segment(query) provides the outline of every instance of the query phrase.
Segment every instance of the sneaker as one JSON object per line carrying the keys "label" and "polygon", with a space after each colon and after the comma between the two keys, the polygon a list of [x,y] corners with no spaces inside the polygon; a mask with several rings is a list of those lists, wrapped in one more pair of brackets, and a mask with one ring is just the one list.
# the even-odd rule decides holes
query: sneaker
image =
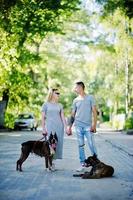
{"label": "sneaker", "polygon": [[53,163],[50,169],[52,171],[56,171],[55,164]]}
{"label": "sneaker", "polygon": [[85,172],[86,167],[83,165],[82,165],[75,171],[80,172]]}

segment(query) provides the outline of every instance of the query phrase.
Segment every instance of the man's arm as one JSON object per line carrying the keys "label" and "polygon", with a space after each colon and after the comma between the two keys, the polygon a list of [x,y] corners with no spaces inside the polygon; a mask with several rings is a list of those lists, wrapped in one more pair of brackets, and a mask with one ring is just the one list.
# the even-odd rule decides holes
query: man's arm
{"label": "man's arm", "polygon": [[74,122],[75,117],[75,113],[73,112],[72,111],[71,116],[68,122],[69,127],[73,127],[72,126]]}
{"label": "man's arm", "polygon": [[70,119],[68,120],[68,124],[67,133],[68,135],[72,135],[72,129],[71,129],[74,122],[75,116],[75,112],[72,111]]}
{"label": "man's arm", "polygon": [[96,106],[93,106],[92,109],[93,117],[93,121],[91,129],[92,130],[90,131],[95,133],[96,132],[97,118],[97,110]]}

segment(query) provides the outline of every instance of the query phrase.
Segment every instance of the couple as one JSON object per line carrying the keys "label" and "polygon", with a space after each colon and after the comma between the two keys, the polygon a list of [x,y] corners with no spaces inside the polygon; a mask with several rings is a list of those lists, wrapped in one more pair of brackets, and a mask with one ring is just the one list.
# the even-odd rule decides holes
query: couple
{"label": "couple", "polygon": [[84,162],[86,158],[85,159],[84,144],[84,136],[85,136],[92,155],[95,154],[97,155],[96,149],[94,143],[93,137],[93,133],[96,132],[97,113],[95,101],[93,96],[91,95],[87,95],[85,92],[85,86],[83,82],[76,82],[74,89],[78,96],[74,99],[72,107],[72,111],[69,125],[67,127],[67,125],[64,114],[62,105],[58,103],[59,96],[60,94],[58,90],[59,89],[51,89],[48,95],[48,97],[47,102],[43,104],[42,109],[42,121],[43,135],[48,135],[52,132],[53,133],[57,132],[56,133],[58,137],[58,143],[56,153],[56,159],[62,159],[63,145],[64,129],[67,135],[72,135],[72,125],[74,125],[77,136],[79,150],[80,168],[77,169],[77,171],[84,171],[85,167],[85,163]]}

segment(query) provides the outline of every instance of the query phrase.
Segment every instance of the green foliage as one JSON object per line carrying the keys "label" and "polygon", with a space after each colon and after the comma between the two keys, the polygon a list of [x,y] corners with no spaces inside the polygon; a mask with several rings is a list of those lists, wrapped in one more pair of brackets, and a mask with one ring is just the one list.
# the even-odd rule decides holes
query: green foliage
{"label": "green foliage", "polygon": [[102,121],[105,122],[109,121],[110,119],[110,115],[109,117],[110,112],[108,107],[105,106],[105,104],[101,106],[100,105],[100,109],[101,109],[103,114],[102,115]]}
{"label": "green foliage", "polygon": [[[21,112],[32,110],[40,119],[40,108],[42,104],[46,99],[47,94],[49,87],[58,87],[61,93],[60,100],[64,107],[66,116],[70,114],[72,101],[75,96],[72,90],[74,82],[78,80],[84,81],[86,85],[86,92],[95,95],[99,109],[103,114],[103,121],[108,121],[111,113],[115,114],[125,112],[126,101],[128,98],[128,109],[132,109],[133,93],[133,42],[132,38],[133,28],[133,23],[131,15],[127,18],[127,10],[124,11],[124,1],[116,0],[118,1],[100,1],[104,3],[104,9],[105,17],[101,19],[101,16],[95,12],[90,12],[82,7],[79,8],[79,0],[61,0],[57,1],[51,0],[34,0],[30,1],[26,0],[18,0],[8,1],[2,0],[0,16],[0,32],[1,36],[0,41],[1,48],[0,57],[0,96],[1,100],[4,91],[9,89],[9,101],[7,111],[6,123],[9,125],[12,115],[16,116]],[[128,65],[128,75],[125,73]],[[125,94],[128,87],[128,95]],[[110,101],[110,105],[106,104]],[[92,2],[91,0],[87,2]]]}
{"label": "green foliage", "polygon": [[[0,99],[2,99],[3,93],[5,90],[9,90],[9,101],[7,109],[7,113],[12,113],[12,110],[15,115],[26,110],[33,110],[36,114],[40,108],[40,104],[44,101],[44,94],[46,94],[48,86],[48,77],[47,68],[43,65],[46,63],[46,59],[42,59],[40,55],[40,47],[41,43],[44,39],[48,33],[62,33],[63,21],[67,19],[65,18],[70,16],[73,11],[78,9],[79,0],[61,0],[57,1],[51,0],[34,0],[30,1],[24,0],[15,0],[11,1],[3,0],[0,3],[0,32],[1,36],[0,41],[1,48],[0,61],[1,59],[0,68]],[[6,117],[6,124],[12,124],[9,119],[13,116],[9,114]],[[60,72],[59,74],[54,70],[52,77],[60,76]],[[38,95],[38,90],[41,94]]]}
{"label": "green foliage", "polygon": [[129,117],[131,118],[127,118],[126,120],[124,129],[128,130],[129,129],[133,129],[133,117]]}
{"label": "green foliage", "polygon": [[119,109],[118,107],[117,114],[126,113],[125,108],[126,107],[120,107]]}
{"label": "green foliage", "polygon": [[109,14],[114,12],[115,10],[119,8],[130,18],[132,18],[133,16],[133,4],[132,0],[114,0],[116,1],[112,0],[95,0],[98,2],[102,4],[104,8],[104,14],[105,16],[109,15]]}
{"label": "green foliage", "polygon": [[5,127],[9,127],[7,128],[13,129],[14,128],[14,124],[15,118],[14,113],[10,113],[6,112],[5,117]]}

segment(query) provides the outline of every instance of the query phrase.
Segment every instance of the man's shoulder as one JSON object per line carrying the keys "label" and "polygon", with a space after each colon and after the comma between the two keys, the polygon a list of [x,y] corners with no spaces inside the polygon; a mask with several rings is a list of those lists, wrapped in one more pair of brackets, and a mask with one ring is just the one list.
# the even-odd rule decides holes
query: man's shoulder
{"label": "man's shoulder", "polygon": [[95,97],[91,94],[88,94],[87,93],[86,98],[91,99]]}
{"label": "man's shoulder", "polygon": [[61,108],[63,108],[63,105],[60,103],[56,104]]}
{"label": "man's shoulder", "polygon": [[73,101],[73,103],[75,103],[81,99],[77,96]]}

